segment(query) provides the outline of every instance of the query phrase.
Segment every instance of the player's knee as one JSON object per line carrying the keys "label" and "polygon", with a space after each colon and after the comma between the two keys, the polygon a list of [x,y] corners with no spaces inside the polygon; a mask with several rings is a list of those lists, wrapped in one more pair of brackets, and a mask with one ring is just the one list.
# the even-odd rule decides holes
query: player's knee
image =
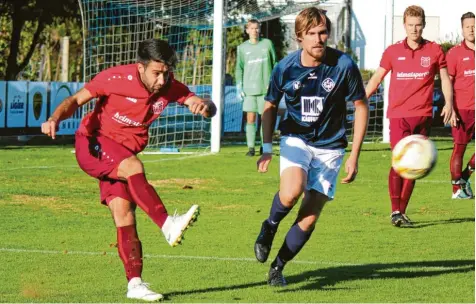
{"label": "player's knee", "polygon": [[114,199],[109,203],[109,208],[111,211],[112,216],[116,225],[116,227],[120,227],[127,226],[135,224],[135,214],[134,209],[132,203],[124,199],[118,197]]}
{"label": "player's knee", "polygon": [[297,202],[303,191],[304,190],[299,187],[291,187],[293,188],[281,189],[279,194],[280,198],[282,204],[288,207],[294,206],[293,205]]}
{"label": "player's knee", "polygon": [[137,157],[133,156],[126,159],[121,162],[118,168],[118,176],[120,177],[127,178],[130,176],[141,173],[144,173],[144,168],[142,163]]}
{"label": "player's knee", "polygon": [[302,219],[301,220],[299,223],[299,227],[304,231],[312,231],[314,228],[317,221],[318,216],[316,215],[310,215]]}

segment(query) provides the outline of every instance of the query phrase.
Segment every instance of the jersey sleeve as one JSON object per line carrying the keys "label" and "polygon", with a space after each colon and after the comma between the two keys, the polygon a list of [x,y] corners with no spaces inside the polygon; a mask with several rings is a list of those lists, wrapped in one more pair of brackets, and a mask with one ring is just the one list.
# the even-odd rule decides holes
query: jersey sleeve
{"label": "jersey sleeve", "polygon": [[195,96],[195,94],[189,90],[189,88],[185,85],[178,81],[174,79],[172,79],[171,85],[168,91],[168,97],[170,101],[174,101],[182,105],[184,104],[186,100],[190,97]]}
{"label": "jersey sleeve", "polygon": [[387,48],[384,52],[381,59],[380,63],[380,67],[388,71],[392,70],[392,56],[391,56],[389,48]]}
{"label": "jersey sleeve", "polygon": [[348,70],[346,78],[347,88],[347,94],[345,98],[346,101],[351,101],[364,100],[366,95],[361,74],[357,66],[354,61],[352,61]]}
{"label": "jersey sleeve", "polygon": [[441,46],[438,45],[437,52],[437,57],[439,69],[442,69],[447,67],[447,63],[446,60],[445,55],[441,47]]}
{"label": "jersey sleeve", "polygon": [[111,87],[112,85],[110,80],[112,76],[108,70],[104,70],[99,73],[89,82],[85,84],[84,88],[88,90],[94,98],[96,98],[100,96],[109,96],[111,93]]}
{"label": "jersey sleeve", "polygon": [[238,46],[237,49],[237,59],[235,72],[235,76],[236,82],[238,86],[242,87],[243,81],[244,62],[240,46]]}
{"label": "jersey sleeve", "polygon": [[276,105],[279,104],[280,101],[283,95],[283,90],[281,89],[282,79],[283,78],[282,71],[279,66],[280,65],[276,65],[273,70],[272,73],[266,96],[265,95],[264,100],[271,102]]}

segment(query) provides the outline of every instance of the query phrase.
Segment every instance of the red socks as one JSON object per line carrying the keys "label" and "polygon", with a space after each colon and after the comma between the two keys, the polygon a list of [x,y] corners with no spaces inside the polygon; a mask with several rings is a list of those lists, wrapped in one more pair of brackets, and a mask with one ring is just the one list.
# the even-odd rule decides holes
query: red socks
{"label": "red socks", "polygon": [[166,209],[157,193],[153,187],[149,184],[145,177],[145,173],[139,173],[129,177],[127,180],[128,182],[130,192],[134,201],[161,229],[168,216]]}
{"label": "red socks", "polygon": [[412,194],[415,183],[415,180],[413,180],[403,179],[403,185],[400,197],[400,211],[403,215],[404,214],[406,213],[406,209],[409,202],[409,200]]}
{"label": "red socks", "polygon": [[403,179],[395,172],[393,168],[390,169],[389,178],[389,192],[391,201],[392,209],[392,213],[396,211],[400,211],[400,198],[402,187],[402,181]]}
{"label": "red socks", "polygon": [[135,277],[141,277],[142,269],[143,265],[142,254],[142,250],[141,243],[138,237],[136,227],[135,225],[129,225],[131,226],[117,227],[117,235],[118,249],[119,255],[123,263],[125,269],[126,275],[128,281]]}

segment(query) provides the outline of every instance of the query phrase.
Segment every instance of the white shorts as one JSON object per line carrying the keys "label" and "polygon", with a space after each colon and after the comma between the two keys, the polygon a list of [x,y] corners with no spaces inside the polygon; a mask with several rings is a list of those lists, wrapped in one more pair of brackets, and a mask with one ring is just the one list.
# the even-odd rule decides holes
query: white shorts
{"label": "white shorts", "polygon": [[334,198],[337,177],[344,157],[345,149],[328,149],[316,148],[306,144],[304,141],[296,137],[282,136],[280,144],[280,175],[286,169],[290,167],[299,167],[307,172],[307,181],[306,190],[315,190],[329,197],[330,200]]}

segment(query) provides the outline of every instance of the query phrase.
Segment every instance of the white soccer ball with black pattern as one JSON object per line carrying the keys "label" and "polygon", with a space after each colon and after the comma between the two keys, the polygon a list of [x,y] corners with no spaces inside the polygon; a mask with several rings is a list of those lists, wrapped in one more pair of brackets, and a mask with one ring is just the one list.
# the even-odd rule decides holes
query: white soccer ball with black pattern
{"label": "white soccer ball with black pattern", "polygon": [[395,146],[392,152],[392,167],[402,178],[413,180],[422,178],[428,175],[435,166],[437,158],[437,151],[433,142],[425,136],[414,134],[406,137],[400,140]]}

